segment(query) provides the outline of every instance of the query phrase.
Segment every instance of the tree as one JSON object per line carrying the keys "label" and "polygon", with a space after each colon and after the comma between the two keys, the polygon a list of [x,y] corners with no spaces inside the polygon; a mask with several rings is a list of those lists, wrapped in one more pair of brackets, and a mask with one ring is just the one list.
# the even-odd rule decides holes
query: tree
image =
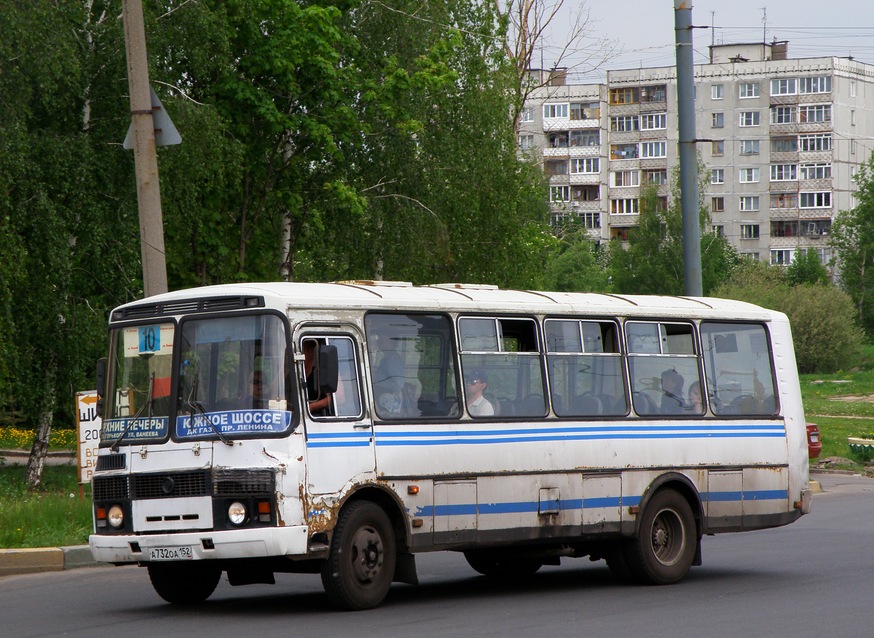
{"label": "tree", "polygon": [[611,292],[611,285],[606,265],[607,254],[603,247],[589,237],[587,230],[577,218],[562,223],[556,230],[556,237],[553,248],[547,258],[542,278],[537,286],[541,289],[574,292]]}
{"label": "tree", "polygon": [[[542,65],[535,59],[538,49],[542,54],[545,39],[553,28],[566,28],[566,39],[552,58],[550,68],[555,72],[591,72],[599,68],[616,51],[617,45],[606,38],[594,37],[595,25],[590,19],[588,6],[583,1],[573,8],[565,7],[565,0],[494,0],[495,11],[505,25],[505,55],[511,62],[515,79],[513,86],[512,116],[515,132],[519,130],[521,112],[526,101],[533,91],[548,86],[553,79],[551,73],[536,74],[531,71]],[[566,23],[559,25],[565,18],[568,13]],[[572,56],[573,64],[567,64]]]}
{"label": "tree", "polygon": [[828,270],[821,262],[815,250],[808,250],[804,252],[800,250],[796,250],[794,257],[786,271],[787,280],[791,285],[795,286],[803,284],[825,284],[830,282],[830,278]]}
{"label": "tree", "polygon": [[874,153],[868,161],[860,167],[854,178],[858,188],[855,195],[857,203],[851,210],[838,212],[831,229],[830,244],[837,252],[837,269],[842,288],[849,294],[855,305],[857,320],[869,336],[874,336],[874,203]]}
{"label": "tree", "polygon": [[[611,240],[609,249],[611,278],[615,292],[643,294],[681,295],[685,292],[682,212],[680,198],[679,174],[675,173],[669,196],[661,195],[657,185],[642,186],[639,201],[638,225],[629,229],[627,248],[618,240]],[[703,232],[701,236],[701,261],[703,294],[708,296],[716,286],[727,277],[738,260],[738,255],[725,238],[717,236],[714,232]],[[710,214],[705,202],[708,173],[699,161],[698,171],[699,191],[699,224],[702,229],[710,227]]]}

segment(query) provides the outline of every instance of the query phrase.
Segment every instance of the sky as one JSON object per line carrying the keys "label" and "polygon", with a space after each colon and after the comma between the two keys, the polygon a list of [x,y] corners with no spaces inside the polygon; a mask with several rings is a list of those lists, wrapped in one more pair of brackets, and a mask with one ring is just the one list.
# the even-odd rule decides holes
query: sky
{"label": "sky", "polygon": [[[692,5],[692,25],[704,27],[694,31],[695,63],[705,63],[708,58],[708,47],[712,44],[781,40],[789,40],[789,57],[848,57],[874,64],[874,2],[865,0],[687,0]],[[676,60],[674,26],[674,0],[563,0],[562,15],[546,39],[535,65],[547,68],[554,66],[562,45],[566,42],[572,13],[582,5],[588,10],[590,35],[582,40],[585,46],[559,64],[570,68],[572,81],[593,81],[603,78],[603,70],[675,65]],[[609,40],[616,50],[605,60],[603,40]]]}

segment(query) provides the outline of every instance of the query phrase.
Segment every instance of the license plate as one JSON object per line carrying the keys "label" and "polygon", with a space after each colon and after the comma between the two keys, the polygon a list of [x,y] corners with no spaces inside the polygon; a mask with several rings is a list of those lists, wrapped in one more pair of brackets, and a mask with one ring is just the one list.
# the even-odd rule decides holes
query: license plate
{"label": "license plate", "polygon": [[193,558],[192,549],[188,546],[181,546],[179,547],[157,547],[149,549],[149,560],[154,561],[188,560]]}

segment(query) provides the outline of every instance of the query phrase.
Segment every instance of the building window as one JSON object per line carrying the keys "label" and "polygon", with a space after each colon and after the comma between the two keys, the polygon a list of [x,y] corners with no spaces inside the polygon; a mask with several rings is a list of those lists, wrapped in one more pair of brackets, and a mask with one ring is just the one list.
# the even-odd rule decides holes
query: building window
{"label": "building window", "polygon": [[634,159],[638,157],[638,144],[613,144],[610,148],[610,160]]}
{"label": "building window", "polygon": [[571,160],[570,167],[570,174],[596,174],[600,172],[600,158],[575,158]]}
{"label": "building window", "polygon": [[609,90],[609,102],[611,105],[632,104],[639,103],[639,89],[636,87],[625,87],[623,88],[614,88]]}
{"label": "building window", "polygon": [[548,137],[548,143],[550,147],[555,148],[567,148],[568,144],[568,132],[558,132],[556,133],[550,133]]}
{"label": "building window", "polygon": [[636,170],[629,170],[627,171],[616,171],[611,173],[611,185],[615,187],[635,187],[640,185],[640,173]]}
{"label": "building window", "polygon": [[712,128],[724,128],[724,113],[720,112],[715,112],[711,114],[712,116],[712,120],[711,124]]}
{"label": "building window", "polygon": [[547,103],[543,105],[543,115],[544,119],[557,118],[568,118],[568,113],[569,105],[566,103],[555,103],[553,104]]}
{"label": "building window", "polygon": [[770,209],[793,209],[797,207],[797,195],[794,193],[776,193],[770,195]]}
{"label": "building window", "polygon": [[760,140],[740,140],[740,155],[759,155],[760,151]]}
{"label": "building window", "polygon": [[667,128],[666,120],[667,116],[666,113],[655,113],[651,114],[642,114],[640,117],[640,130],[663,130]]}
{"label": "building window", "polygon": [[855,80],[851,80],[850,83],[850,96],[854,98],[857,97],[857,93],[856,82]]}
{"label": "building window", "polygon": [[799,193],[799,198],[800,208],[804,209],[815,208],[831,208],[831,191],[822,191],[820,192],[803,192]]}
{"label": "building window", "polygon": [[521,113],[521,122],[534,122],[534,111],[533,107],[524,107]]}
{"label": "building window", "polygon": [[739,210],[744,212],[755,211],[759,210],[759,196],[741,196],[739,202]]}
{"label": "building window", "polygon": [[741,239],[759,239],[759,224],[741,224]]}
{"label": "building window", "polygon": [[666,185],[668,181],[666,169],[649,169],[643,171],[643,180],[645,184],[652,185]]}
{"label": "building window", "polygon": [[640,88],[640,103],[647,103],[666,102],[667,85],[653,85],[651,86],[645,86]]}
{"label": "building window", "polygon": [[792,95],[797,93],[797,78],[784,78],[782,79],[772,79],[770,85],[770,93],[772,96],[779,95]]}
{"label": "building window", "polygon": [[550,176],[567,175],[568,173],[568,164],[567,160],[546,160],[544,164],[545,173]]}
{"label": "building window", "polygon": [[593,130],[576,130],[570,131],[570,147],[594,147],[600,145],[600,130],[597,129]]}
{"label": "building window", "polygon": [[798,137],[800,150],[806,152],[830,151],[832,148],[832,134],[810,134],[808,135],[801,135]]}
{"label": "building window", "polygon": [[832,176],[832,165],[829,163],[817,163],[813,164],[800,164],[800,177],[802,180],[811,179],[830,179]]}
{"label": "building window", "polygon": [[569,186],[550,186],[550,202],[566,202],[570,200],[570,190]]}
{"label": "building window", "polygon": [[635,198],[626,198],[622,199],[611,199],[611,214],[637,214],[639,211],[639,201]]}
{"label": "building window", "polygon": [[775,107],[771,107],[770,112],[770,122],[772,125],[787,124],[795,122],[795,106],[777,106]]}
{"label": "building window", "polygon": [[802,77],[799,81],[799,93],[807,94],[818,93],[827,93],[831,91],[831,76],[816,76],[814,77]]}
{"label": "building window", "polygon": [[627,132],[639,130],[639,124],[638,117],[633,115],[627,115],[625,116],[615,116],[610,118],[611,122],[611,131],[616,132]]}
{"label": "building window", "polygon": [[755,183],[759,181],[759,168],[755,167],[749,167],[745,168],[741,168],[738,174],[740,183]]}
{"label": "building window", "polygon": [[725,172],[723,168],[715,168],[711,170],[711,177],[710,184],[725,184]]}
{"label": "building window", "polygon": [[724,155],[724,140],[711,140],[711,156],[716,157],[720,157]]}
{"label": "building window", "polygon": [[711,86],[711,99],[716,100],[720,100],[724,99],[724,86],[721,84],[715,84]]}
{"label": "building window", "polygon": [[583,212],[579,216],[585,228],[590,229],[595,229],[600,228],[600,212]]}
{"label": "building window", "polygon": [[831,108],[831,104],[818,104],[814,105],[805,105],[799,106],[799,122],[804,123],[808,122],[823,123],[832,121]]}
{"label": "building window", "polygon": [[739,99],[746,99],[755,98],[759,97],[759,82],[746,82],[739,84]]}
{"label": "building window", "polygon": [[711,209],[713,213],[720,212],[725,212],[725,197],[711,197]]}
{"label": "building window", "polygon": [[725,238],[725,231],[723,225],[711,225],[711,231],[714,236],[720,238]]}
{"label": "building window", "polygon": [[771,153],[793,153],[798,151],[797,137],[777,137],[775,138],[771,138],[770,143],[770,149]]}
{"label": "building window", "polygon": [[519,148],[523,150],[529,150],[534,148],[534,135],[528,134],[519,135],[518,142]]}
{"label": "building window", "polygon": [[760,125],[760,111],[742,111],[739,115],[739,127],[751,127]]}
{"label": "building window", "polygon": [[644,142],[640,144],[641,152],[640,154],[641,158],[666,158],[666,149],[667,143],[664,141],[654,141],[652,142]]}
{"label": "building window", "polygon": [[596,185],[574,185],[571,189],[571,200],[575,202],[592,201],[598,201],[600,198],[600,188]]}
{"label": "building window", "polygon": [[575,102],[570,104],[570,120],[598,120],[600,117],[600,106],[598,102],[589,102],[585,103]]}
{"label": "building window", "polygon": [[771,265],[780,265],[787,266],[791,263],[792,259],[793,250],[780,249],[782,250],[770,250],[771,258]]}
{"label": "building window", "polygon": [[797,178],[797,166],[794,164],[772,164],[770,167],[770,182],[787,181],[795,181]]}

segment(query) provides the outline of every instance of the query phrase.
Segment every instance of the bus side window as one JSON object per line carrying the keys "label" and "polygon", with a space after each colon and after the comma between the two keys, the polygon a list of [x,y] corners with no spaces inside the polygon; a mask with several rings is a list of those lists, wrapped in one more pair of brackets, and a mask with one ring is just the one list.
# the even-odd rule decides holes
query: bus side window
{"label": "bus side window", "polygon": [[[322,388],[317,394],[313,381],[308,382],[306,386],[310,401],[319,399],[314,395],[328,394],[330,398],[327,408],[314,411],[311,415],[318,418],[356,418],[361,416],[362,410],[356,349],[354,340],[350,336],[330,335],[306,335],[302,341],[302,349],[306,352],[307,346],[315,342],[317,352],[331,348],[336,354],[336,361],[331,360],[331,365],[337,364],[336,387],[333,392],[325,393]],[[317,376],[322,356],[317,361],[313,361],[312,374]]]}
{"label": "bus side window", "polygon": [[773,415],[780,411],[777,402],[772,357],[765,325],[756,324],[702,322],[701,335],[705,372],[707,379],[707,394],[713,414],[728,416]]}

